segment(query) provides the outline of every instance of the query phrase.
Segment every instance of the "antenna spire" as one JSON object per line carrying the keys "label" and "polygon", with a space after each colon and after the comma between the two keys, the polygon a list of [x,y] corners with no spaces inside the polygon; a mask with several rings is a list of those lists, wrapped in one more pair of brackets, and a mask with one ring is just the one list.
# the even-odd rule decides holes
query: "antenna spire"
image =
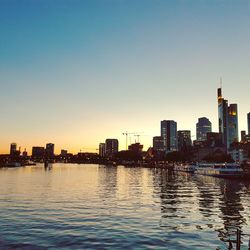
{"label": "antenna spire", "polygon": [[222,77],[220,77],[220,88],[222,88]]}

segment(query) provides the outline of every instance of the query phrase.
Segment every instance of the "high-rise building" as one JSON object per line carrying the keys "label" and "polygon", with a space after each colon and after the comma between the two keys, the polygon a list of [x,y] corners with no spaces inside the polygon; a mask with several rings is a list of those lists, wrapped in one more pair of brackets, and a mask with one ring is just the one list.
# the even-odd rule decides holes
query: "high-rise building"
{"label": "high-rise building", "polygon": [[178,133],[178,150],[181,151],[187,150],[192,144],[191,137],[191,131],[189,130],[179,130]]}
{"label": "high-rise building", "polygon": [[198,123],[196,125],[196,135],[197,141],[206,141],[207,137],[207,133],[211,132],[212,130],[212,125],[208,118],[204,117],[202,117],[198,119]]}
{"label": "high-rise building", "polygon": [[238,141],[238,119],[237,104],[230,104],[228,107],[228,101],[223,98],[222,95],[222,89],[218,88],[217,92],[218,102],[218,114],[219,128],[219,132],[222,133],[222,137],[223,143],[226,147],[228,149],[229,149],[231,144]]}
{"label": "high-rise building", "polygon": [[118,140],[116,139],[106,139],[105,146],[105,155],[109,157],[111,157],[116,153],[118,152],[119,144]]}
{"label": "high-rise building", "polygon": [[101,157],[105,157],[105,151],[106,151],[105,147],[105,143],[100,143],[99,146],[99,156]]}
{"label": "high-rise building", "polygon": [[228,137],[229,147],[233,142],[237,142],[239,141],[238,134],[238,117],[237,104],[230,104],[228,108],[228,133],[229,139]]}
{"label": "high-rise building", "polygon": [[177,134],[177,124],[175,121],[171,120],[165,120],[161,121],[161,136],[163,139],[164,150],[167,151],[175,151],[178,149]]}
{"label": "high-rise building", "polygon": [[45,150],[47,158],[48,157],[54,157],[54,144],[53,143],[49,143],[47,144],[46,145],[46,150]]}
{"label": "high-rise building", "polygon": [[45,150],[45,148],[44,147],[36,146],[34,147],[32,147],[32,156],[33,158],[37,158],[41,159],[44,158]]}
{"label": "high-rise building", "polygon": [[248,135],[250,136],[250,111],[247,115],[248,131]]}
{"label": "high-rise building", "polygon": [[220,88],[219,87],[217,91],[218,103],[218,116],[219,132],[222,133],[222,137],[223,143],[227,148],[229,147],[228,134],[228,101],[223,98],[222,95],[222,89]]}
{"label": "high-rise building", "polygon": [[17,144],[15,143],[11,143],[10,148],[10,154],[11,156],[15,155],[15,154],[17,150]]}
{"label": "high-rise building", "polygon": [[153,137],[153,149],[157,151],[164,151],[164,145],[163,138],[160,136],[157,136]]}

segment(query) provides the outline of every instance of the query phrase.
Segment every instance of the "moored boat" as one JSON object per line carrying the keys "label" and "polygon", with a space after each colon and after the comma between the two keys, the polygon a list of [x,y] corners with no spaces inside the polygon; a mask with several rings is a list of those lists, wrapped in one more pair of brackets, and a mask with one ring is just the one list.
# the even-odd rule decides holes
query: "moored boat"
{"label": "moored boat", "polygon": [[174,171],[185,172],[190,173],[194,173],[196,170],[196,165],[194,164],[175,164],[174,167]]}
{"label": "moored boat", "polygon": [[243,170],[238,163],[198,163],[196,166],[196,168],[195,173],[203,175],[218,177],[225,178],[243,178],[244,176],[244,172]]}

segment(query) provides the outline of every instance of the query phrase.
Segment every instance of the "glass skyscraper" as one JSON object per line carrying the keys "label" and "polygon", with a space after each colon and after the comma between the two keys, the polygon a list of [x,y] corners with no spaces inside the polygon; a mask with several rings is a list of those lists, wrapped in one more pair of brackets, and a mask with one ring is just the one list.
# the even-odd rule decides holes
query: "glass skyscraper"
{"label": "glass skyscraper", "polygon": [[239,141],[238,134],[238,117],[237,104],[230,104],[230,106],[228,108],[228,133],[229,139],[228,137],[229,145],[230,146],[233,142],[237,142]]}
{"label": "glass skyscraper", "polygon": [[164,150],[167,151],[177,151],[178,147],[177,136],[177,124],[175,121],[171,120],[165,120],[161,121],[161,136],[163,139]]}
{"label": "glass skyscraper", "polygon": [[230,104],[228,107],[228,101],[223,98],[222,95],[222,89],[218,88],[217,92],[218,102],[218,112],[219,132],[222,133],[222,141],[225,146],[226,146],[227,150],[233,142],[238,142],[238,119],[237,104]]}
{"label": "glass skyscraper", "polygon": [[228,148],[229,144],[228,137],[228,101],[223,98],[222,97],[222,90],[223,89],[219,88],[217,93],[218,101],[218,118],[219,128],[219,132],[222,133],[222,141],[224,145]]}

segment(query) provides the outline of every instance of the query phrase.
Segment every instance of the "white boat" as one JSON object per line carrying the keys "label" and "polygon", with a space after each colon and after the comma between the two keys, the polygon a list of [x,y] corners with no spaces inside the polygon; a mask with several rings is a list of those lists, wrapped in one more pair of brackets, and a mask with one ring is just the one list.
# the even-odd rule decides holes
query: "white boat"
{"label": "white boat", "polygon": [[182,172],[193,173],[196,171],[196,165],[194,164],[175,164],[174,167],[174,171],[178,171]]}
{"label": "white boat", "polygon": [[210,176],[228,178],[236,178],[243,177],[244,173],[243,169],[240,166],[240,164],[234,163],[198,163],[196,166],[196,168],[195,173],[198,174]]}

